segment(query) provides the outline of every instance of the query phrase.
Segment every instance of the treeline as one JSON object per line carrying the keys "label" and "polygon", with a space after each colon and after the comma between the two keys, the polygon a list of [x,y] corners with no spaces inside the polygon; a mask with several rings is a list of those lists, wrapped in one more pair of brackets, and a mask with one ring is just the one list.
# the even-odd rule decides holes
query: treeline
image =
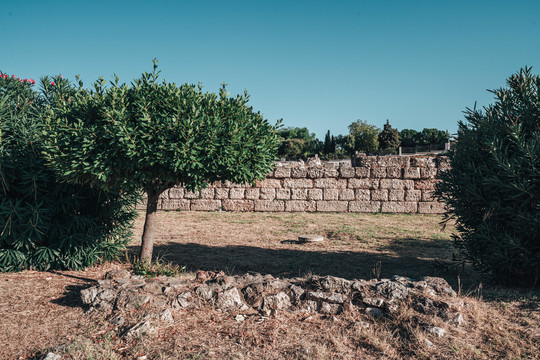
{"label": "treeline", "polygon": [[363,120],[357,120],[348,126],[349,134],[333,136],[328,129],[323,142],[319,139],[305,127],[289,127],[278,130],[281,142],[278,152],[280,157],[290,159],[298,159],[311,157],[317,154],[324,159],[337,159],[347,157],[357,152],[372,154],[390,154],[397,153],[399,147],[411,147],[433,145],[443,147],[450,139],[450,132],[431,128],[425,128],[421,131],[409,129],[398,130],[392,127],[387,119],[382,129]]}

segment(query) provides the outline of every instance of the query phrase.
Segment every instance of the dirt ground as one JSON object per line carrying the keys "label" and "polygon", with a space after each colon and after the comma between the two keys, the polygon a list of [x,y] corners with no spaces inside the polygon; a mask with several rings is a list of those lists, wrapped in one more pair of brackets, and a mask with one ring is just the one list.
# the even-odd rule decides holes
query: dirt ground
{"label": "dirt ground", "polygon": [[[146,355],[148,359],[330,359],[379,358],[534,359],[540,351],[540,297],[537,291],[496,287],[487,283],[472,270],[454,265],[451,261],[454,250],[451,244],[452,226],[442,231],[439,216],[345,214],[160,212],[158,230],[154,255],[187,268],[183,276],[189,277],[197,269],[222,270],[229,274],[239,274],[251,271],[289,277],[311,274],[330,275],[348,278],[372,278],[379,269],[382,278],[397,274],[414,278],[424,275],[443,276],[469,304],[464,311],[466,325],[443,339],[430,339],[435,346],[426,346],[425,337],[411,313],[403,313],[390,320],[375,322],[358,314],[345,314],[335,317],[284,313],[268,318],[254,314],[241,323],[234,316],[211,308],[175,312],[175,324],[160,330],[158,338],[126,342],[107,318],[86,314],[79,297],[79,290],[90,286],[110,269],[131,266],[127,261],[99,266],[78,272],[42,272],[28,271],[12,274],[0,274],[0,359],[41,359],[50,350],[61,353],[64,359],[131,359]],[[137,253],[144,219],[141,215],[136,222],[126,259]],[[319,234],[326,238],[322,243],[300,244],[295,241],[300,234]]]}

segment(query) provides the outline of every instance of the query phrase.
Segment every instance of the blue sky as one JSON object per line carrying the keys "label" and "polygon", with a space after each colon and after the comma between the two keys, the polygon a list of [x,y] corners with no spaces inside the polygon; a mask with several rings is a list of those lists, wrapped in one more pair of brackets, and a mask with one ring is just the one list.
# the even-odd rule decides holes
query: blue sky
{"label": "blue sky", "polygon": [[115,72],[125,83],[151,69],[152,58],[158,58],[163,77],[172,83],[201,82],[208,91],[217,91],[221,83],[227,83],[232,95],[247,90],[251,95],[251,105],[273,123],[283,117],[285,126],[307,127],[321,139],[328,128],[334,135],[347,133],[349,124],[359,118],[381,127],[388,118],[392,126],[399,129],[432,127],[455,132],[463,110],[477,102],[481,106],[491,103],[494,96],[485,90],[504,86],[506,78],[524,66],[533,66],[533,73],[540,73],[540,1],[291,1],[113,1],[16,1],[0,0],[0,70],[18,76],[37,79],[42,76],[61,73],[70,79],[79,73],[87,85],[102,75],[109,80]]}

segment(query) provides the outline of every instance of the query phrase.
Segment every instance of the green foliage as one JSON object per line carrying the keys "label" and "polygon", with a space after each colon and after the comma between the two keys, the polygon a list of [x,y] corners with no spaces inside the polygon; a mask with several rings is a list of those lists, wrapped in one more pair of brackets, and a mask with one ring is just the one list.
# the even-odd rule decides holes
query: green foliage
{"label": "green foliage", "polygon": [[280,138],[280,144],[278,150],[278,156],[290,159],[297,159],[311,157],[320,152],[321,145],[319,140],[316,137],[314,133],[310,133],[306,127],[302,128],[294,127],[287,127],[289,128],[279,129],[277,132]]}
{"label": "green foliage", "polygon": [[349,125],[349,129],[350,135],[354,137],[354,151],[369,153],[375,152],[379,149],[379,145],[378,136],[381,130],[375,126],[370,124],[362,120],[358,120]]}
{"label": "green foliage", "polygon": [[66,184],[57,179],[52,169],[45,164],[41,151],[43,142],[41,117],[45,111],[53,111],[57,101],[65,101],[57,98],[56,89],[69,84],[60,77],[53,79],[44,79],[42,83],[43,93],[39,94],[32,89],[33,82],[23,81],[0,75],[0,272],[15,271],[33,268],[40,270],[57,269],[80,269],[98,262],[116,258],[124,248],[130,234],[129,224],[134,217],[134,198],[123,193],[117,189],[105,192],[88,187]]}
{"label": "green foliage", "polygon": [[131,190],[162,191],[177,184],[182,184],[191,190],[205,187],[208,182],[219,180],[228,180],[239,183],[252,182],[256,179],[262,179],[273,165],[278,145],[276,129],[248,105],[249,94],[229,97],[224,85],[218,94],[202,92],[202,86],[187,84],[179,85],[158,81],[157,64],[155,60],[153,73],[145,73],[130,85],[118,84],[118,77],[107,89],[103,80],[95,82],[92,90],[86,90],[81,87],[72,95],[72,101],[61,104],[58,110],[48,115],[46,133],[48,138],[56,140],[47,144],[48,159],[70,182],[94,184],[106,189],[118,186]]}
{"label": "green foliage", "polygon": [[403,129],[400,133],[401,146],[406,147],[410,147],[430,145],[442,145],[450,140],[450,135],[448,131],[439,130],[434,128],[425,128],[420,132],[410,129]]}
{"label": "green foliage", "polygon": [[496,102],[483,110],[467,109],[465,117],[468,123],[459,122],[458,141],[454,150],[450,152],[451,170],[441,173],[442,180],[437,189],[438,195],[447,202],[451,209],[446,219],[455,218],[459,234],[454,237],[455,244],[463,256],[480,269],[491,274],[498,279],[516,284],[537,284],[540,268],[540,77],[532,74],[529,67],[508,78],[507,87],[493,91]]}
{"label": "green foliage", "polygon": [[389,119],[387,121],[378,137],[379,145],[380,149],[390,151],[396,151],[400,144],[399,133],[397,129],[393,129],[389,123]]}
{"label": "green foliage", "polygon": [[132,270],[135,275],[143,276],[149,278],[161,276],[165,276],[174,277],[185,271],[186,267],[179,267],[178,265],[163,261],[163,260],[158,258],[151,263],[147,261],[141,260],[134,260]]}

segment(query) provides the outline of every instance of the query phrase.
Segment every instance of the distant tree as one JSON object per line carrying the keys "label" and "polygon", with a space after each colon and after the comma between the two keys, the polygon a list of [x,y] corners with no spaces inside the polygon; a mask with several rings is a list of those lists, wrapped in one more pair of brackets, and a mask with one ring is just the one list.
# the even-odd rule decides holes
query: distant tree
{"label": "distant tree", "polygon": [[406,147],[413,147],[417,145],[418,145],[419,139],[419,132],[415,130],[409,129],[402,129],[400,133],[400,138],[401,146]]}
{"label": "distant tree", "polygon": [[325,138],[323,148],[323,154],[329,154],[334,152],[335,150],[335,146],[333,149],[332,144],[332,137],[330,133],[330,130],[328,130],[325,136]]}
{"label": "distant tree", "polygon": [[395,151],[399,147],[400,143],[399,133],[397,129],[393,129],[389,123],[389,120],[387,120],[385,125],[378,137],[380,149],[385,150]]}
{"label": "distant tree", "polygon": [[403,129],[400,133],[401,146],[408,147],[431,145],[441,145],[449,141],[450,135],[448,131],[439,130],[434,128],[425,128],[420,132],[415,130],[407,129]]}
{"label": "distant tree", "polygon": [[51,140],[46,146],[48,160],[67,181],[88,184],[105,189],[120,187],[126,191],[144,191],[148,194],[146,217],[143,231],[140,258],[146,262],[151,262],[156,225],[156,211],[160,195],[169,188],[182,183],[189,191],[206,187],[209,182],[229,180],[236,183],[253,182],[257,179],[263,179],[274,164],[279,143],[275,128],[248,104],[248,94],[229,97],[225,87],[221,88],[219,94],[203,93],[202,87],[189,84],[178,85],[158,80],[157,61],[154,61],[153,73],[145,73],[130,85],[118,85],[118,77],[110,88],[105,88],[103,80],[96,81],[93,90],[84,90],[81,82],[79,90],[47,117],[44,137]]}
{"label": "distant tree", "polygon": [[354,136],[354,150],[361,152],[372,153],[378,150],[379,147],[378,136],[380,132],[380,129],[374,125],[367,123],[367,121],[358,120],[349,125],[349,129],[350,135]]}
{"label": "distant tree", "polygon": [[310,132],[306,127],[301,128],[297,127],[289,127],[278,130],[278,133],[281,143],[278,150],[278,156],[293,159],[304,158],[313,156],[321,151],[321,145],[315,134]]}

